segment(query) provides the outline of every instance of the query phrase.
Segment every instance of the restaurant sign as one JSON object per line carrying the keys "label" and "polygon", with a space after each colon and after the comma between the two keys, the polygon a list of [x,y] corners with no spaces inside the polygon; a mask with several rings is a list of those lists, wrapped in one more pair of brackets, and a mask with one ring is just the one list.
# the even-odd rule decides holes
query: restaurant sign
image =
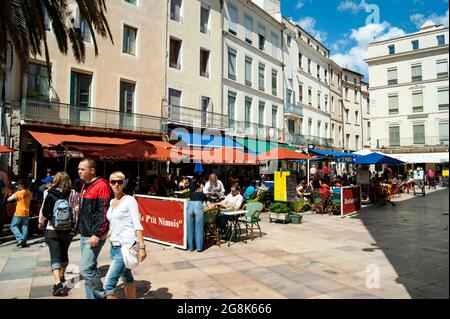
{"label": "restaurant sign", "polygon": [[358,187],[343,187],[341,190],[341,217],[344,217],[349,215],[358,213],[358,212],[361,208],[361,190],[360,186],[356,186]]}
{"label": "restaurant sign", "polygon": [[141,224],[143,228],[144,238],[148,240],[172,246],[183,249],[187,249],[187,235],[186,218],[187,204],[188,200],[184,199],[177,199],[140,195],[135,195],[139,209]]}

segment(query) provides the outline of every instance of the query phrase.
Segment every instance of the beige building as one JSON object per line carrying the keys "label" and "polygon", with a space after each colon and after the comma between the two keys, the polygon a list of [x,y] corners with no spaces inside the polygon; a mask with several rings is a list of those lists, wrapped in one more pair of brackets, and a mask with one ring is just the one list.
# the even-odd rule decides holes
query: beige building
{"label": "beige building", "polygon": [[369,84],[363,81],[361,83],[361,100],[362,110],[361,108],[362,116],[362,132],[363,148],[370,148],[371,140],[371,132],[370,109],[369,85]]}
{"label": "beige building", "polygon": [[[68,55],[60,54],[50,25],[47,33],[53,77],[52,86],[48,86],[48,74],[42,57],[33,57],[27,75],[21,76],[21,67],[16,56],[12,73],[7,77],[6,96],[9,107],[7,113],[13,117],[6,130],[11,132],[11,147],[20,148],[20,152],[15,153],[11,163],[16,174],[26,175],[31,172],[35,176],[42,174],[40,167],[38,172],[38,159],[44,157],[54,168],[63,169],[64,159],[54,152],[49,153],[44,146],[49,140],[48,135],[45,141],[37,139],[33,132],[49,133],[59,148],[70,139],[67,134],[86,136],[90,137],[90,145],[97,143],[95,137],[122,137],[145,136],[149,138],[159,138],[166,133],[165,125],[161,118],[162,103],[165,95],[165,67],[166,22],[167,2],[158,0],[148,1],[135,1],[109,0],[107,4],[107,17],[114,40],[114,44],[108,39],[97,39],[99,50],[99,57],[95,57],[93,44],[88,28],[80,18],[79,11],[73,0],[70,9],[74,25],[82,32],[86,48],[86,60],[84,64],[77,63],[70,50]],[[86,151],[86,143],[73,148],[66,146],[66,150],[74,150],[73,157],[77,156],[79,150]],[[75,138],[75,142],[80,142],[80,138]],[[100,139],[102,144],[108,140]]]}
{"label": "beige building", "polygon": [[338,150],[342,150],[344,146],[343,141],[344,141],[343,128],[343,110],[342,87],[342,68],[334,62],[335,61],[330,60],[330,94],[331,98],[330,105],[331,127],[331,138],[333,141],[332,147]]}
{"label": "beige building", "polygon": [[228,124],[224,115],[222,99],[222,21],[220,1],[178,0],[169,0],[167,32],[167,85],[165,89],[166,99],[163,111],[171,124],[198,127],[223,129]]}
{"label": "beige building", "polygon": [[343,99],[343,106],[344,146],[345,151],[358,151],[362,149],[362,120],[361,97],[361,84],[363,79],[363,75],[349,69],[343,68],[342,79],[342,83],[343,89],[342,93]]}

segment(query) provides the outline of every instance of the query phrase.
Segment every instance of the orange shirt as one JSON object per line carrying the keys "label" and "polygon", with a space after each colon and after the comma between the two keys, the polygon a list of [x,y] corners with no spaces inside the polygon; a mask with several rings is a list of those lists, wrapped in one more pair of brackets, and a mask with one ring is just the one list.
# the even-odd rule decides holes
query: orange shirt
{"label": "orange shirt", "polygon": [[16,205],[15,216],[24,217],[30,216],[29,215],[30,205],[32,194],[29,190],[24,189],[15,193],[17,199],[16,201]]}

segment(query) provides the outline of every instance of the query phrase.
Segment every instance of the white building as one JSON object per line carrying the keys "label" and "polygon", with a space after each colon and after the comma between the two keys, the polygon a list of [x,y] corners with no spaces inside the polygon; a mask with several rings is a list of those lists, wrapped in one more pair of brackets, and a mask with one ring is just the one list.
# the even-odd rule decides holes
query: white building
{"label": "white building", "polygon": [[332,147],[331,135],[330,104],[331,99],[329,82],[329,50],[317,40],[300,27],[289,20],[283,18],[283,22],[286,26],[284,37],[285,48],[283,50],[285,67],[284,80],[286,88],[285,93],[285,117],[288,134],[288,142],[297,145],[313,144],[319,147]]}
{"label": "white building", "polygon": [[343,108],[344,106],[343,115],[344,139],[344,148],[348,151],[357,151],[362,149],[363,134],[362,101],[362,85],[363,75],[357,72],[344,68],[343,67],[342,79],[343,87],[342,85]]}
{"label": "white building", "polygon": [[[252,2],[241,0],[226,0],[224,7],[224,47],[223,62],[224,66],[223,87],[223,93],[224,107],[229,117],[229,131],[234,134],[251,137],[279,139],[283,125],[283,76],[281,43],[282,39],[282,25],[279,21],[260,6]],[[279,1],[268,1],[270,5],[279,8]]]}
{"label": "white building", "polygon": [[421,27],[419,32],[388,40],[374,42],[369,45],[367,62],[369,66],[371,108],[371,148],[390,149],[397,153],[417,151],[421,149],[429,152],[448,151],[449,108],[448,89],[448,65],[449,35],[448,28],[437,26],[429,21]]}

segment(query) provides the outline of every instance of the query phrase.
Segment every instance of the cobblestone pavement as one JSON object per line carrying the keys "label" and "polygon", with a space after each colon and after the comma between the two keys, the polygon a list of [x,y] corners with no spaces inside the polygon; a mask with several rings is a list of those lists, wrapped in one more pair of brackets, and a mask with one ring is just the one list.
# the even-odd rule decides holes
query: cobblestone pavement
{"label": "cobblestone pavement", "polygon": [[[301,225],[269,223],[267,215],[263,213],[261,225],[264,234],[253,241],[210,247],[201,253],[185,251],[148,242],[148,259],[134,271],[138,297],[151,299],[232,298],[397,298],[449,298],[449,239],[448,226],[449,192],[445,190],[431,193],[422,198],[405,195],[397,201],[397,206],[375,206],[366,208],[356,217],[343,219],[333,216],[305,215]],[[0,244],[0,298],[51,298],[52,278],[49,268],[50,264],[48,247],[40,247],[41,237],[30,240],[31,248],[18,249],[12,239]],[[79,239],[75,239],[70,248],[71,273],[66,277],[74,282],[68,296],[59,298],[84,298],[83,281],[78,282],[77,265],[80,259]],[[108,242],[103,249],[99,261],[101,273],[105,275],[110,261],[108,256],[109,248]]]}

